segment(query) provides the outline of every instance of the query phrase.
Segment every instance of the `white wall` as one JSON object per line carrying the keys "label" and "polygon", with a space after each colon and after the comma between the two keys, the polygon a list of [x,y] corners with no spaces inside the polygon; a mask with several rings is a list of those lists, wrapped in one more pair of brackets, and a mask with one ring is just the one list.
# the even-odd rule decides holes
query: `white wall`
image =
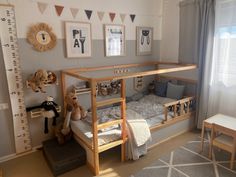
{"label": "white wall", "polygon": [[[154,27],[154,39],[159,40],[161,37],[161,18],[162,0],[49,0],[0,0],[4,3],[9,2],[15,6],[17,20],[18,38],[25,38],[29,26],[38,22],[45,22],[51,25],[56,34],[59,39],[64,37],[64,21],[83,21],[92,23],[92,35],[93,39],[103,39],[103,24],[111,23],[108,13],[113,12],[117,13],[113,23],[116,24],[122,24],[119,14],[123,13],[127,14],[124,24],[126,27],[126,40],[132,40],[136,39],[135,34],[136,26],[150,26]],[[45,2],[49,4],[43,15],[39,11],[37,6],[37,2]],[[58,17],[55,10],[54,5],[62,5],[65,7],[60,17]],[[71,7],[75,8],[79,8],[79,12],[74,20],[72,16],[70,10]],[[87,18],[84,12],[84,9],[93,10],[93,12],[90,22]],[[101,23],[97,15],[97,11],[102,11],[106,12],[103,20]],[[136,18],[133,24],[130,19],[129,14],[136,14]]]}
{"label": "white wall", "polygon": [[179,2],[182,0],[163,0],[163,14],[162,19],[163,17],[162,26],[162,31],[161,50],[161,60],[164,60],[177,62],[178,60],[179,39]]}
{"label": "white wall", "polygon": [[[15,6],[17,27],[19,49],[24,82],[34,72],[39,68],[43,68],[54,71],[59,74],[60,69],[88,66],[109,65],[144,62],[160,58],[159,57],[159,44],[161,37],[161,28],[162,0],[49,0],[0,0],[1,4],[11,3]],[[97,41],[93,41],[93,57],[86,59],[69,59],[65,58],[65,46],[63,38],[64,38],[64,23],[62,22],[71,20],[90,22],[92,25],[92,37]],[[127,41],[127,49],[125,57],[109,58],[104,57],[103,25],[104,24],[111,23],[107,12],[128,13],[124,24],[126,27],[126,39],[131,41]],[[34,50],[30,44],[29,45],[25,39],[29,26],[39,22],[45,22],[51,25],[58,38],[57,45],[53,50],[41,53]],[[136,26],[154,26],[155,51],[153,53],[158,55],[148,56],[137,56],[135,51],[136,47],[135,38]],[[0,133],[4,135],[0,144],[0,161],[2,156],[3,156],[15,153],[12,119],[10,109],[0,112]],[[43,135],[43,119],[29,119],[30,125],[30,130],[33,146],[37,146],[51,135]],[[33,93],[30,89],[24,88],[25,94],[25,102],[27,106],[35,105],[39,102],[43,102],[46,95]],[[46,88],[47,90],[47,94],[54,96],[56,102],[60,105],[61,99],[60,86]],[[0,103],[7,103],[10,105],[7,91],[4,87],[0,87]],[[39,12],[37,5],[37,1],[50,3],[43,15]],[[60,18],[58,17],[54,8],[54,5],[64,5],[65,8]],[[69,9],[71,7],[76,7],[80,9],[76,19],[73,19]],[[94,10],[94,12],[90,21],[88,21],[83,9]],[[105,11],[106,13],[103,21],[101,23],[97,16],[96,11]],[[3,64],[0,64],[0,70],[3,74],[0,75],[0,80],[4,81],[3,86],[6,85],[6,77],[5,79]],[[131,22],[129,14],[135,14],[137,15],[134,23]],[[114,23],[117,24],[122,24],[118,13]],[[0,62],[3,63],[2,55],[0,49]]]}

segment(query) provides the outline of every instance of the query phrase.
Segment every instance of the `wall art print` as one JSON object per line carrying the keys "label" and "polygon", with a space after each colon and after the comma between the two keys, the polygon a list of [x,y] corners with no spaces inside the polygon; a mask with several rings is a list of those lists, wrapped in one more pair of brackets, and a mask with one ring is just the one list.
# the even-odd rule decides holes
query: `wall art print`
{"label": "wall art print", "polygon": [[105,25],[105,50],[106,56],[124,56],[125,54],[125,27],[122,25]]}
{"label": "wall art print", "polygon": [[91,25],[90,23],[76,22],[65,22],[66,43],[67,55],[68,58],[85,57],[91,57]]}
{"label": "wall art print", "polygon": [[153,34],[153,28],[149,27],[137,27],[137,55],[151,55],[152,53]]}

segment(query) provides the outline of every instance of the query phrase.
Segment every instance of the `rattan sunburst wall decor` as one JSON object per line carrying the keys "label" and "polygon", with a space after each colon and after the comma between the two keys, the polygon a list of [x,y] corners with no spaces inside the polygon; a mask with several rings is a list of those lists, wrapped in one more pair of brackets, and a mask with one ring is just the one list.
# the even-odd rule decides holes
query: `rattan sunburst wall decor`
{"label": "rattan sunburst wall decor", "polygon": [[55,47],[57,39],[55,34],[53,32],[51,27],[45,23],[38,23],[38,24],[31,26],[27,34],[27,39],[29,43],[31,43],[36,50],[41,52],[49,50]]}

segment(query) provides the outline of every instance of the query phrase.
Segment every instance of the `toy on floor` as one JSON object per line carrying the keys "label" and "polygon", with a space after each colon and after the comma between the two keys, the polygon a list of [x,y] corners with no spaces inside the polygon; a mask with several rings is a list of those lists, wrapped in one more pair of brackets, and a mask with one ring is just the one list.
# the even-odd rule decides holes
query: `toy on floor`
{"label": "toy on floor", "polygon": [[56,132],[54,132],[57,139],[57,141],[59,144],[63,144],[68,141],[72,138],[72,132],[70,126],[70,121],[71,115],[73,108],[74,107],[68,106],[67,105],[65,120],[64,118],[64,122],[60,123],[57,127],[56,125],[55,131]]}
{"label": "toy on floor", "polygon": [[46,135],[48,132],[48,120],[49,118],[53,118],[53,122],[52,125],[55,126],[56,124],[56,118],[60,116],[59,115],[56,109],[57,104],[53,101],[53,97],[49,96],[48,96],[45,101],[41,104],[41,108],[45,109],[44,110],[42,113],[42,115],[45,119],[45,123],[44,132]]}
{"label": "toy on floor", "polygon": [[74,91],[71,91],[73,92],[69,92],[66,96],[65,99],[67,106],[67,110],[68,108],[68,107],[72,107],[71,118],[71,119],[75,121],[81,119],[85,118],[87,114],[87,110],[86,112],[83,107],[80,105],[77,97]]}

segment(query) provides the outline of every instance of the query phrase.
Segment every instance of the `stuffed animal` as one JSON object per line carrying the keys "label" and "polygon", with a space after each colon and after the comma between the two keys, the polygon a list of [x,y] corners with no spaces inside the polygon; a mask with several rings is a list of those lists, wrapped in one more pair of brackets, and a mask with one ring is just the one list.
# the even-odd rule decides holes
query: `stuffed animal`
{"label": "stuffed animal", "polygon": [[44,132],[46,135],[48,132],[48,120],[49,118],[53,118],[53,121],[52,125],[55,126],[56,124],[56,118],[60,116],[59,115],[56,109],[57,104],[53,101],[53,97],[49,96],[48,96],[46,100],[47,101],[45,101],[41,104],[41,108],[45,109],[44,110],[42,113],[42,115],[45,119],[45,123]]}
{"label": "stuffed animal", "polygon": [[87,110],[86,112],[82,106],[80,106],[80,105],[77,97],[74,91],[71,92],[70,92],[66,95],[65,99],[67,106],[67,110],[69,106],[73,108],[71,114],[71,120],[75,120],[74,121],[85,118],[87,114]]}
{"label": "stuffed animal", "polygon": [[55,133],[54,131],[56,137],[59,144],[63,144],[67,141],[69,141],[72,137],[72,132],[69,124],[70,122],[71,115],[73,108],[74,107],[68,106],[66,111],[66,115],[64,121],[65,122],[60,123],[57,127],[56,125],[55,131]]}
{"label": "stuffed animal", "polygon": [[37,92],[42,91],[40,92],[45,93],[44,88],[46,86],[43,86],[47,83],[48,75],[47,71],[42,69],[40,69],[36,71],[33,77],[29,80],[28,81],[29,86],[31,87],[34,92]]}

